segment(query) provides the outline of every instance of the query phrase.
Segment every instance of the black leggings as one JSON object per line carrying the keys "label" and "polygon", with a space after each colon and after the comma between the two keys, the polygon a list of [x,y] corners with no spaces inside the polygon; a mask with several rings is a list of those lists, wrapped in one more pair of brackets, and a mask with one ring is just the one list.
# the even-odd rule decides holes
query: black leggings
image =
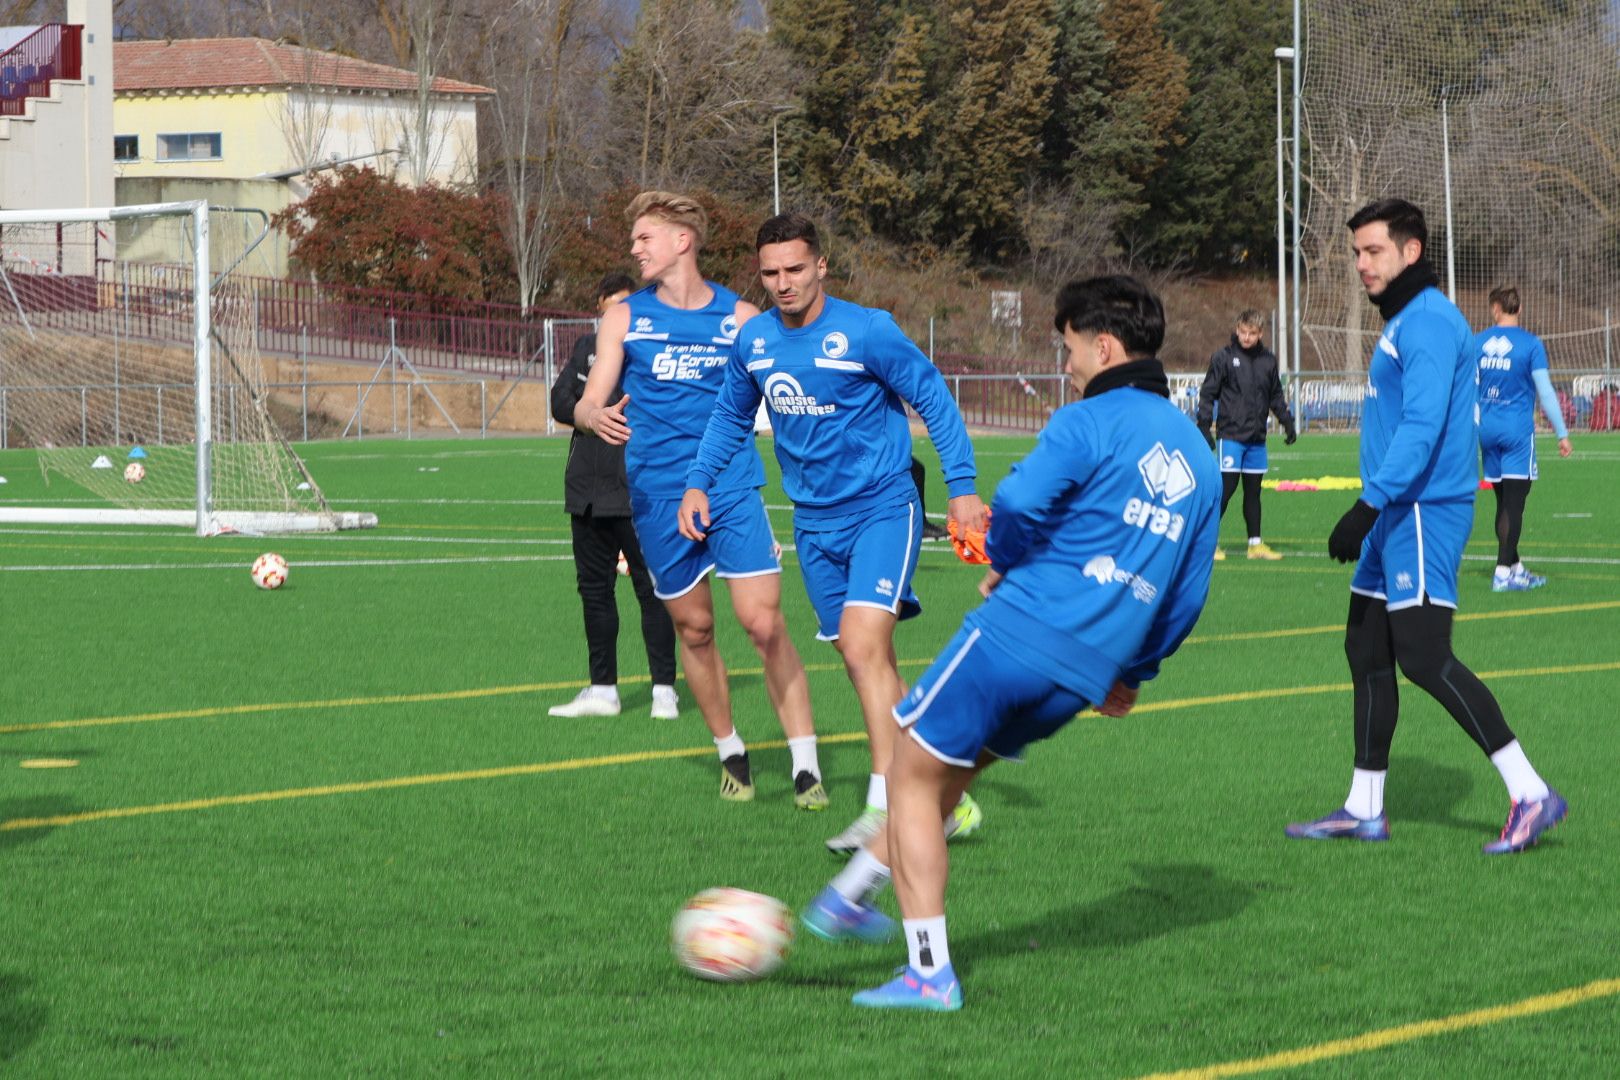
{"label": "black leggings", "polygon": [[1493,485],[1497,508],[1495,526],[1499,546],[1497,565],[1511,567],[1519,562],[1518,544],[1522,531],[1525,508],[1532,481],[1525,479],[1502,479]]}
{"label": "black leggings", "polygon": [[662,602],[657,599],[630,517],[571,516],[573,550],[578,591],[582,602],[591,681],[595,685],[614,685],[617,681],[617,639],[620,621],[615,595],[618,554],[624,553],[641,613],[641,628],[653,684],[673,685],[676,676],[675,635],[672,620]]}
{"label": "black leggings", "polygon": [[1263,476],[1259,473],[1222,472],[1222,490],[1221,515],[1224,516],[1227,506],[1236,490],[1241,476],[1244,491],[1243,508],[1244,519],[1250,539],[1261,539],[1261,510],[1260,499]]}
{"label": "black leggings", "polygon": [[1429,603],[1390,612],[1383,600],[1352,593],[1344,645],[1353,679],[1355,720],[1355,764],[1360,769],[1386,771],[1398,713],[1397,664],[1408,679],[1438,701],[1488,756],[1515,739],[1492,693],[1451,651],[1452,609]]}

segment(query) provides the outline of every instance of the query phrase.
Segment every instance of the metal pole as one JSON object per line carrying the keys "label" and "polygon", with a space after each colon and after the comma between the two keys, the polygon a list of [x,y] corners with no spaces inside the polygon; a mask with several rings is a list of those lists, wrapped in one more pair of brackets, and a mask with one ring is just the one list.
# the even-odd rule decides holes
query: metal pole
{"label": "metal pole", "polygon": [[773,138],[772,158],[773,172],[773,214],[780,214],[779,146],[778,139],[778,118],[773,116],[772,134]]}
{"label": "metal pole", "polygon": [[1451,175],[1451,161],[1449,147],[1449,123],[1448,86],[1441,88],[1442,149],[1446,231],[1447,265],[1447,296],[1455,305],[1456,299],[1455,264],[1455,234],[1453,224],[1453,201]]}
{"label": "metal pole", "polygon": [[208,535],[211,519],[211,330],[209,294],[210,289],[209,212],[206,202],[199,202],[194,210],[193,290],[196,368],[195,434],[197,460],[196,465],[197,535]]}
{"label": "metal pole", "polygon": [[1302,67],[1301,38],[1301,0],[1293,0],[1292,126],[1291,145],[1293,222],[1292,229],[1292,287],[1291,350],[1296,374],[1302,362],[1301,339],[1300,298],[1302,286],[1301,243],[1302,203],[1301,192],[1301,71]]}
{"label": "metal pole", "polygon": [[1606,377],[1611,373],[1611,331],[1612,327],[1611,320],[1611,308],[1606,306],[1605,310],[1604,333],[1604,368]]}
{"label": "metal pole", "polygon": [[480,432],[481,438],[487,438],[488,434],[487,403],[487,382],[480,379],[480,401],[481,415]]}
{"label": "metal pole", "polygon": [[300,328],[300,354],[302,369],[301,397],[302,403],[302,422],[303,442],[309,442],[308,420],[308,349],[307,326],[301,323]]}
{"label": "metal pole", "polygon": [[1282,77],[1282,60],[1294,58],[1292,50],[1279,48],[1274,53],[1276,60],[1276,173],[1277,313],[1274,337],[1278,347],[1280,371],[1286,376],[1289,371],[1290,344],[1285,329],[1287,313],[1286,216]]}

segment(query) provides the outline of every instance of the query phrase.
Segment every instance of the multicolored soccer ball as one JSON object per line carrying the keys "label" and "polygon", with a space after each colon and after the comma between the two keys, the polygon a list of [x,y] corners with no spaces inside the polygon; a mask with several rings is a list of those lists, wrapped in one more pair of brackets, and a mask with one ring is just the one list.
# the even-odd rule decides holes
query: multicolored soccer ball
{"label": "multicolored soccer ball", "polygon": [[139,483],[145,478],[146,472],[145,467],[139,462],[131,462],[126,467],[123,474],[126,482],[133,484]]}
{"label": "multicolored soccer ball", "polygon": [[272,590],[281,587],[286,581],[288,574],[288,566],[284,558],[274,553],[265,553],[258,557],[252,565],[251,572],[255,584],[262,589]]}
{"label": "multicolored soccer ball", "polygon": [[675,918],[672,929],[672,945],[677,961],[690,973],[710,981],[743,982],[762,978],[782,966],[794,938],[793,914],[780,900],[736,887],[710,888],[689,899]]}

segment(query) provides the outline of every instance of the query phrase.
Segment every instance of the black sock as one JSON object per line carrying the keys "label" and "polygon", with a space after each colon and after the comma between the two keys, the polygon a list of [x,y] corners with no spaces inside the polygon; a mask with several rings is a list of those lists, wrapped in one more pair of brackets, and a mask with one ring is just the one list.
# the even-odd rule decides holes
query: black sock
{"label": "black sock", "polygon": [[1244,491],[1243,512],[1249,539],[1258,539],[1262,537],[1261,526],[1261,507],[1260,503],[1261,493],[1262,475],[1258,473],[1246,473],[1241,477]]}

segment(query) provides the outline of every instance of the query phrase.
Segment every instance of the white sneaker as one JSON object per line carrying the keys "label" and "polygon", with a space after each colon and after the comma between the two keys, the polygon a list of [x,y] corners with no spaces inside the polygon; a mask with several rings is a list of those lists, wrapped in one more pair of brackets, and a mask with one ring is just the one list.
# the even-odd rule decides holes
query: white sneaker
{"label": "white sneaker", "polygon": [[548,711],[551,716],[568,718],[617,716],[620,712],[620,704],[616,686],[596,686],[592,685],[584,689],[569,703],[551,707]]}
{"label": "white sneaker", "polygon": [[652,700],[651,715],[653,719],[668,720],[677,719],[679,714],[678,696],[674,687],[670,685],[654,685],[652,691]]}

